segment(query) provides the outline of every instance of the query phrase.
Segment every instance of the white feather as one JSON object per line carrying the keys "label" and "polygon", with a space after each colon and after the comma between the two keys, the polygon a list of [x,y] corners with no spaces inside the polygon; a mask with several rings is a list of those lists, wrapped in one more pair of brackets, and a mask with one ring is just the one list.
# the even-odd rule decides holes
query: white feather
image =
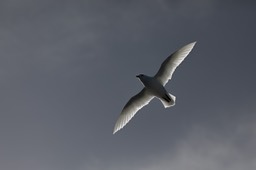
{"label": "white feather", "polygon": [[154,96],[147,92],[146,88],[142,88],[144,89],[136,95],[132,97],[124,107],[120,115],[119,116],[114,128],[113,134],[115,133],[126,125],[136,113],[139,110],[150,102],[154,97]]}
{"label": "white feather", "polygon": [[171,79],[173,74],[175,70],[186,57],[190,52],[193,48],[196,42],[193,42],[183,47],[172,54],[162,63],[160,68],[156,75],[154,76],[157,80],[161,82],[163,86]]}

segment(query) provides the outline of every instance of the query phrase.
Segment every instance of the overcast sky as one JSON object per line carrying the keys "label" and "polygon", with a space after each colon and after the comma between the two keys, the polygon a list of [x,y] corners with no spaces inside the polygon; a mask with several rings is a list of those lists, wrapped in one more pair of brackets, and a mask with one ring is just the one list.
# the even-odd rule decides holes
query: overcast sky
{"label": "overcast sky", "polygon": [[[0,170],[7,170],[171,170],[252,170],[256,169],[256,65],[255,46],[256,32],[256,2],[248,0],[172,0],[112,0],[108,1],[96,0],[87,1],[83,0],[1,0],[0,5],[0,134]],[[166,86],[167,90],[178,98],[175,107],[165,109],[159,100],[154,99],[149,105],[145,107],[120,131],[113,136],[112,133],[115,122],[123,107],[130,98],[142,89],[142,85],[135,76],[139,73],[154,75],[165,58],[179,48],[193,41],[197,41],[196,46],[183,63],[177,68],[172,80]]]}

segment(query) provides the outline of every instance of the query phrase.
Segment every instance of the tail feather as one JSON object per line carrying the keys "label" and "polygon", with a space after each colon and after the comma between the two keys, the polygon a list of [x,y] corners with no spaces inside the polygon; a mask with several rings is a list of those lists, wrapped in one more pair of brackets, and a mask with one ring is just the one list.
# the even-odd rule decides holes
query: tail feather
{"label": "tail feather", "polygon": [[160,100],[166,109],[167,108],[175,105],[176,97],[173,95],[169,93],[169,97],[167,94],[166,96],[168,96],[168,97],[160,98]]}

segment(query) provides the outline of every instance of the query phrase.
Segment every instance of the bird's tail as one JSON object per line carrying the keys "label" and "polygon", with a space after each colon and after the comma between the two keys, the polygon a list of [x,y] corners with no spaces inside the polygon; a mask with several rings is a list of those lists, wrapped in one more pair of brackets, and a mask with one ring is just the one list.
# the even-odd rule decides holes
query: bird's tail
{"label": "bird's tail", "polygon": [[173,95],[169,93],[168,95],[166,94],[167,95],[161,98],[160,99],[160,100],[164,106],[165,108],[170,107],[175,105],[176,97]]}

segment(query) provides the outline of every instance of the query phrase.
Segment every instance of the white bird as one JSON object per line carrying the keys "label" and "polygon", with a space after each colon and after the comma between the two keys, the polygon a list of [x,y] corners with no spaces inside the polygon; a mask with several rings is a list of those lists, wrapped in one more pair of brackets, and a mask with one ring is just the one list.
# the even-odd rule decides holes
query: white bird
{"label": "white bird", "polygon": [[155,76],[152,77],[141,74],[140,74],[135,77],[138,77],[142,83],[143,83],[144,87],[138,94],[132,97],[124,107],[121,113],[118,118],[116,123],[114,127],[113,134],[115,134],[115,133],[126,125],[136,113],[138,111],[143,107],[149,103],[154,97],[157,97],[161,101],[165,108],[170,107],[175,105],[176,96],[172,95],[173,94],[168,93],[164,87],[168,81],[169,80],[171,79],[174,72],[177,67],[183,61],[193,48],[196,43],[197,42],[193,42],[181,48],[172,54],[162,63],[160,68]]}

